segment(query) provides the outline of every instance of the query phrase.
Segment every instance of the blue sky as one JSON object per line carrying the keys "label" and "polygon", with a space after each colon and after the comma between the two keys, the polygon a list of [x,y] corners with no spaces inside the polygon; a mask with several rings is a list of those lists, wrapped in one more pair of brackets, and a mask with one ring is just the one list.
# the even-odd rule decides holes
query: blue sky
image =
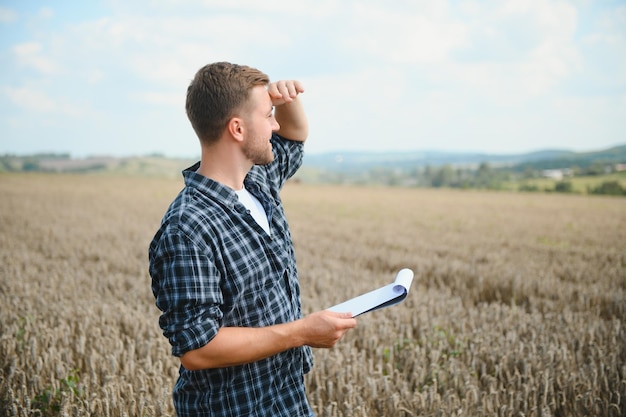
{"label": "blue sky", "polygon": [[0,0],[0,153],[68,152],[73,156],[105,155],[126,156],[153,153],[188,157],[199,156],[199,144],[184,114],[185,89],[198,68],[207,63],[225,60],[254,66],[269,74],[272,79],[297,78],[305,84],[304,100],[311,126],[307,148],[310,153],[351,150],[378,151],[431,150],[514,153],[545,149],[595,150],[626,143],[626,1],[546,0],[431,1],[423,0],[303,0],[298,2],[241,0],[184,0],[57,2]]}

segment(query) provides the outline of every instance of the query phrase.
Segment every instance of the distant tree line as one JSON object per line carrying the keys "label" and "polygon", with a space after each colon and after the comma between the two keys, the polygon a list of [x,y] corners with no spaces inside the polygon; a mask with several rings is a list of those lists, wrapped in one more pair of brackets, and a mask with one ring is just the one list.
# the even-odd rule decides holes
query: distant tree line
{"label": "distant tree line", "polygon": [[[591,186],[587,187],[587,194],[603,195],[626,196],[626,188],[621,185],[617,180],[608,180],[602,182],[596,186]],[[549,190],[542,190],[535,185],[523,184],[519,187],[519,191],[532,192],[547,191],[563,193],[573,193],[574,191],[573,183],[568,180],[556,182],[553,189]]]}
{"label": "distant tree line", "polygon": [[[531,183],[527,183],[523,181],[541,178],[541,172],[527,167],[522,171],[508,168],[494,168],[489,163],[483,162],[477,168],[465,167],[455,167],[450,164],[439,166],[430,166],[411,168],[400,168],[378,167],[360,171],[356,170],[346,172],[336,171],[325,171],[317,175],[316,182],[343,184],[357,184],[366,185],[375,184],[387,186],[400,186],[434,188],[478,189],[497,190],[511,189],[511,183],[519,183],[517,190],[527,192],[546,192],[569,193],[575,192],[572,181],[568,179],[555,181],[553,188],[543,188]],[[616,180],[608,180],[597,186],[587,188],[587,193],[592,194],[617,195],[626,195],[626,189]],[[570,169],[573,176],[587,176],[604,175],[610,172],[609,167],[594,164],[584,169]]]}
{"label": "distant tree line", "polygon": [[626,196],[626,188],[622,187],[618,181],[604,181],[600,185],[591,188],[587,191],[591,194],[616,195],[622,195]]}

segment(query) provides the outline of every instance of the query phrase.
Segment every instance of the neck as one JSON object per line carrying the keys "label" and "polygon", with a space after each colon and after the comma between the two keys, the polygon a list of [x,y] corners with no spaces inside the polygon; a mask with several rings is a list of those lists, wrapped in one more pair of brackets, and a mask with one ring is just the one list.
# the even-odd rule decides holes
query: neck
{"label": "neck", "polygon": [[244,158],[236,147],[219,146],[219,143],[213,146],[202,146],[202,152],[200,166],[197,171],[200,174],[229,187],[234,190],[242,190],[244,178],[252,167],[252,163]]}

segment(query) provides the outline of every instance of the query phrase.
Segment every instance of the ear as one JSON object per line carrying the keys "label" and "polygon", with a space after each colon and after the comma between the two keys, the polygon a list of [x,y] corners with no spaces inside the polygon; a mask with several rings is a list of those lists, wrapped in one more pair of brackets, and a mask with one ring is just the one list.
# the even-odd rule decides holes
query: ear
{"label": "ear", "polygon": [[229,134],[236,140],[241,142],[244,138],[245,126],[244,120],[238,117],[234,117],[229,120],[226,128]]}

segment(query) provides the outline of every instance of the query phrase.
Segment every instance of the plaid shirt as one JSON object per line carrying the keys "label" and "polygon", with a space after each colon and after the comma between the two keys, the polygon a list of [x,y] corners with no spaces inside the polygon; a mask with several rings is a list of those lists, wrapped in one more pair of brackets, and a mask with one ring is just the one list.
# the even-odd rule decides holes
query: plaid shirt
{"label": "plaid shirt", "polygon": [[[244,180],[245,188],[261,202],[267,214],[271,230],[271,237],[260,227],[239,200],[233,190],[195,172],[198,164],[183,171],[185,186],[168,209],[149,249],[150,272],[156,305],[163,313],[158,321],[172,348],[172,354],[178,356],[208,344],[222,326],[260,327],[293,321],[301,317],[300,292],[293,244],[279,193],[286,180],[294,174],[302,163],[303,145],[299,142],[289,141],[273,134],[272,141],[275,158],[270,165],[253,167]],[[312,354],[309,346],[289,350],[259,361],[239,366],[195,371],[190,371],[181,366],[178,380],[172,393],[178,416],[313,416],[305,395],[303,376],[312,367]]]}

